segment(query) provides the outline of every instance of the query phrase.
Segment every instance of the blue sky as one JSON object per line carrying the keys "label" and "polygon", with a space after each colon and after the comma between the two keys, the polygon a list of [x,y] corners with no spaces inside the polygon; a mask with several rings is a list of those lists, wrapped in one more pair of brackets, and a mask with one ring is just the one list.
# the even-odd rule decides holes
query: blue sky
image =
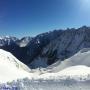
{"label": "blue sky", "polygon": [[85,25],[90,26],[90,0],[0,0],[0,36],[7,35],[20,37],[27,36],[34,36],[40,33],[50,31],[56,29],[71,27],[77,27],[75,28]]}

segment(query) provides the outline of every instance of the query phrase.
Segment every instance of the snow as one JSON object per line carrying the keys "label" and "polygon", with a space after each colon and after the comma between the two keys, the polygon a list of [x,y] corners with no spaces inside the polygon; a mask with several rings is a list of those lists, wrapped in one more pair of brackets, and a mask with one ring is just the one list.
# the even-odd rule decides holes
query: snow
{"label": "snow", "polygon": [[27,78],[15,81],[11,82],[13,83],[1,84],[0,87],[1,89],[0,90],[3,90],[3,88],[11,88],[8,90],[89,90],[90,88],[90,67],[85,66],[81,65],[79,66],[73,66],[69,68],[63,70],[57,73],[48,73],[40,75],[38,77],[30,79]]}
{"label": "snow", "polygon": [[15,37],[7,36],[3,37],[5,36],[1,36],[0,39],[0,46],[9,45],[16,42],[17,41],[19,40]]}
{"label": "snow", "polygon": [[77,75],[86,75],[90,74],[90,67],[85,66],[81,65],[77,66],[73,66],[65,69],[60,72],[60,75],[67,75],[65,76],[70,75],[71,76],[72,75],[76,76]]}
{"label": "snow", "polygon": [[[64,79],[66,77],[67,78],[69,76],[73,77],[73,79],[77,79],[75,78],[77,76],[77,77],[85,77],[86,78],[90,74],[90,67],[86,66],[87,64],[84,64],[85,63],[85,61],[89,64],[89,60],[88,61],[89,57],[86,56],[90,56],[90,51],[82,53],[81,52],[77,53],[77,54],[69,59],[68,60],[71,60],[69,62],[71,62],[71,63],[68,64],[68,63],[65,63],[65,65],[62,65],[62,63],[59,64],[56,64],[57,66],[55,67],[53,66],[53,68],[50,69],[52,70],[52,73],[50,73],[48,72],[48,67],[47,69],[46,72],[44,72],[44,69],[41,69],[41,74],[39,73],[40,72],[40,69],[38,69],[33,72],[33,70],[32,70],[22,63],[11,54],[9,52],[4,51],[4,50],[0,49],[0,82],[5,82],[5,81],[12,81],[12,80],[16,80],[20,78],[25,78],[25,77],[28,77],[29,79],[32,79],[32,78],[36,80],[36,79],[40,79],[40,78],[44,80],[48,78],[48,79],[54,79],[57,78],[57,79],[61,79],[64,76]],[[85,56],[88,58],[87,60],[84,61],[82,58],[84,58],[85,59]],[[84,65],[78,65],[80,62],[83,63]],[[72,62],[77,62],[78,64],[75,63],[75,65]],[[56,72],[53,71],[53,68],[56,70]],[[60,69],[61,66],[63,68],[63,70]],[[77,59],[73,61],[73,57],[74,57],[74,59]],[[68,68],[66,68],[64,69],[64,67],[66,67],[67,66]],[[81,62],[81,59],[82,59],[82,62]],[[67,62],[67,60],[65,62]],[[74,66],[72,66],[73,64]],[[84,57],[83,56],[84,55]],[[80,56],[80,58],[79,57]],[[71,58],[72,58],[72,59]],[[79,61],[80,60],[80,61]],[[64,62],[63,63],[64,63]],[[71,66],[70,65],[71,65]]]}
{"label": "snow", "polygon": [[46,73],[41,75],[40,78],[44,79],[45,80],[56,80],[54,79],[58,80],[62,79],[63,80],[67,79],[69,77],[70,78],[78,81],[79,80],[82,78],[82,80],[88,79],[89,81],[90,79],[90,67],[88,67],[83,65],[79,65],[77,66],[73,66],[60,71],[56,73]]}
{"label": "snow", "polygon": [[84,65],[90,67],[90,52],[89,48],[81,50],[73,56],[65,60],[60,62],[59,60],[57,63],[58,64],[54,64],[48,67],[49,68],[46,68],[52,72],[57,72],[66,68],[73,66],[80,65]]}
{"label": "snow", "polygon": [[[52,89],[53,90],[85,90],[89,90],[90,86],[90,66],[89,68],[90,63],[89,59],[90,55],[90,51],[85,49],[81,51],[80,51],[75,55],[70,58],[65,60],[66,61],[61,62],[57,62],[57,63],[51,66],[51,68],[49,66],[46,70],[44,69],[38,69],[34,70],[34,73],[33,70],[32,70],[22,63],[10,53],[5,51],[1,49],[0,50],[0,90],[6,89],[4,88],[10,88],[7,90],[13,90],[15,88],[19,88],[15,90],[19,90],[48,90]],[[51,73],[50,71],[51,70]]]}
{"label": "snow", "polygon": [[21,38],[19,42],[18,43],[19,46],[22,47],[26,47],[28,44],[33,38],[28,36],[26,37]]}
{"label": "snow", "polygon": [[[75,54],[80,50],[83,48],[89,48],[90,46],[90,41],[89,43],[90,39],[90,29],[89,31],[90,28],[82,27],[78,29],[72,29],[74,28],[66,30],[65,30],[60,34],[58,38],[54,38],[56,39],[52,41],[42,49],[42,51],[39,56],[41,55],[41,58],[43,58],[42,55],[47,58],[47,61],[49,61],[49,57],[48,59],[49,54],[52,53],[54,53],[55,50],[56,52],[55,58],[52,57],[55,61],[52,62],[54,63],[58,58],[60,61],[67,59],[65,58],[69,58]],[[50,53],[48,53],[49,51]]]}
{"label": "snow", "polygon": [[29,77],[30,79],[30,75],[33,76],[33,75],[29,73],[30,71],[30,69],[25,65],[16,59],[13,55],[8,52],[4,51],[5,50],[0,49],[0,82],[5,82],[20,79],[18,78],[22,78]]}
{"label": "snow", "polygon": [[28,79],[24,79],[22,80],[18,80],[18,82],[14,82],[0,85],[0,90],[7,90],[7,89],[4,88],[11,88],[9,89],[8,90],[90,90],[90,81],[80,82],[74,81],[76,80],[71,80],[67,79],[67,80],[56,81],[50,80],[44,81],[40,80],[36,81],[31,81]]}

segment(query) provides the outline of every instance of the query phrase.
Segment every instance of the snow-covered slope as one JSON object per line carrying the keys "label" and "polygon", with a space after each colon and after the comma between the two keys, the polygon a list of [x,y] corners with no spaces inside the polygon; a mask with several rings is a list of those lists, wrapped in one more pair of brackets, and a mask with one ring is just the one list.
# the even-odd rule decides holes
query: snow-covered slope
{"label": "snow-covered slope", "polygon": [[[90,67],[88,67],[90,63],[89,61],[90,53],[89,49],[84,49],[82,50],[72,57],[66,60],[65,59],[65,64],[60,63],[60,62],[55,64],[51,66],[51,70],[49,66],[46,70],[47,71],[43,71],[42,73],[42,69],[40,74],[39,70],[41,69],[39,69],[34,72],[31,70],[25,65],[19,61],[11,54],[10,53],[0,49],[0,90],[2,90],[8,88],[12,88],[9,90],[51,90],[49,89],[56,90],[60,90],[60,87],[63,90],[89,90],[90,86]],[[11,82],[6,84],[5,82]],[[52,73],[49,71],[50,69],[52,72]],[[61,67],[63,67],[63,71],[62,69]],[[73,60],[75,59],[76,61]],[[77,85],[78,83],[78,87]],[[18,79],[20,80],[17,80]],[[2,84],[3,83],[5,84]],[[75,88],[77,89],[74,89]]]}
{"label": "snow-covered slope", "polygon": [[3,82],[15,80],[21,78],[29,77],[31,74],[29,74],[30,70],[27,66],[22,63],[12,55],[12,54],[1,49],[0,50],[0,82]]}
{"label": "snow-covered slope", "polygon": [[66,80],[67,78],[77,80],[83,79],[81,80],[90,80],[90,67],[88,67],[84,65],[79,65],[75,66],[72,66],[65,69],[59,71],[55,73],[54,72],[50,73],[46,73],[40,76],[42,77],[39,77],[45,80],[50,80],[48,79],[57,80],[61,80],[59,79]]}
{"label": "snow-covered slope", "polygon": [[63,76],[80,76],[78,77],[86,76],[90,75],[90,67],[88,67],[84,65],[78,65],[76,66],[72,66],[65,69],[59,72],[60,75]]}
{"label": "snow-covered slope", "polygon": [[[82,50],[72,57],[61,62],[62,63],[55,64],[50,67],[46,68],[46,72],[42,71],[44,72],[40,71],[42,72],[40,76],[39,69],[37,72],[37,69],[34,73],[30,73],[33,71],[31,70],[25,65],[16,59],[13,55],[8,52],[4,51],[5,50],[0,49],[0,81],[8,81],[20,78],[23,78],[28,77],[29,79],[33,77],[34,78],[37,79],[40,78],[40,77],[44,79],[48,77],[47,75],[52,76],[52,75],[56,77],[57,79],[59,76],[70,75],[80,75],[78,76],[82,75],[82,76],[86,74],[88,75],[90,72],[90,68],[85,66],[90,66],[90,62],[89,57],[90,59],[90,51],[87,51],[87,49]],[[37,74],[37,78],[36,77],[36,76],[34,77],[34,74]],[[65,68],[66,68],[65,70],[61,70]],[[71,67],[71,66],[75,66],[76,67]],[[77,66],[80,65],[82,66]],[[51,72],[53,73],[48,73]],[[69,67],[71,68],[68,68]]]}
{"label": "snow-covered slope", "polygon": [[46,68],[36,69],[36,72],[40,72],[38,73],[41,74],[39,78],[46,80],[52,79],[53,80],[58,79],[56,80],[63,79],[67,79],[69,77],[72,79],[78,80],[79,79],[80,81],[81,77],[83,79],[87,79],[85,78],[90,79],[90,48],[85,48],[81,50],[76,54],[70,58],[67,59],[63,61],[58,60],[57,62],[50,66]]}
{"label": "snow-covered slope", "polygon": [[58,61],[54,64],[48,67],[47,70],[50,70],[52,72],[57,72],[68,67],[73,66],[80,65],[84,65],[90,67],[90,48],[85,48],[81,50],[73,56],[63,61]]}

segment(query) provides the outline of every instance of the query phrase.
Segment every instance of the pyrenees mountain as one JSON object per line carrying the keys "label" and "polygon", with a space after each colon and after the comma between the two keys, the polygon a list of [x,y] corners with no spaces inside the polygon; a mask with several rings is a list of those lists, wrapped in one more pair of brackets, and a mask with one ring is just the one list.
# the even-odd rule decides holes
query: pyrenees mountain
{"label": "pyrenees mountain", "polygon": [[1,37],[0,42],[1,43],[0,48],[10,52],[22,62],[28,65],[29,64],[34,60],[36,56],[38,56],[41,52],[43,47],[44,47],[48,44],[53,40],[58,37],[61,33],[63,31],[59,30],[59,31],[54,30],[53,32],[49,32],[38,35],[35,37],[24,37],[20,39],[12,39],[16,37],[8,37],[10,36],[6,37]]}
{"label": "pyrenees mountain", "polygon": [[31,90],[29,89],[36,90],[51,90],[49,89],[56,90],[89,90],[90,88],[90,27],[83,26],[83,27],[77,29],[71,28],[73,29],[61,30],[55,30],[51,32],[40,34],[35,37],[24,37],[20,39],[19,39],[15,37],[5,36],[7,37],[0,37],[0,83],[0,90]]}
{"label": "pyrenees mountain", "polygon": [[58,61],[62,61],[72,56],[78,52],[79,51],[83,49],[84,48],[89,48],[90,46],[90,28],[85,26],[82,27],[77,29],[71,28],[73,29],[69,29],[62,31],[62,34],[57,38],[56,38],[43,48],[41,52],[36,58],[36,59],[33,60],[30,65],[34,68],[37,68],[38,67],[37,63],[39,62],[43,63],[41,65],[41,67],[45,67],[52,64],[57,61],[60,60]]}
{"label": "pyrenees mountain", "polygon": [[22,62],[29,66],[31,67],[29,68],[47,67],[52,64],[58,61],[62,61],[72,56],[82,49],[85,48],[89,48],[90,46],[90,27],[84,26],[76,29],[74,28],[69,29],[69,28],[65,30],[55,30],[51,32],[47,32],[42,34],[40,34],[35,37],[24,37],[20,39],[19,39],[15,37],[1,37],[0,40],[0,48],[10,52]]}

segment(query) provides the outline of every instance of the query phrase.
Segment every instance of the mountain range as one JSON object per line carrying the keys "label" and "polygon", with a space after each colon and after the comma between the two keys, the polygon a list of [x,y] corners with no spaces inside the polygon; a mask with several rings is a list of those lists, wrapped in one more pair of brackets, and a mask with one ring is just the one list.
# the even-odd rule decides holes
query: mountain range
{"label": "mountain range", "polygon": [[24,37],[20,39],[19,39],[15,37],[10,37],[8,36],[4,37],[0,37],[0,48],[10,52],[17,58],[22,62],[29,66],[30,68],[47,67],[47,66],[52,64],[58,61],[62,61],[72,56],[82,49],[85,48],[89,48],[90,46],[90,27],[82,26],[84,27],[81,27],[77,29],[73,28],[69,29],[69,28],[65,30],[56,30],[40,34],[34,37]]}
{"label": "mountain range", "polygon": [[41,34],[40,34],[35,37],[24,37],[20,39],[19,39],[15,37],[6,36],[4,37],[0,37],[0,90],[7,90],[5,89],[12,90],[31,90],[29,89],[36,90],[51,90],[49,89],[56,90],[89,90],[90,88],[90,27],[89,27],[84,26],[77,29],[73,28],[64,30],[54,30],[54,31]]}

